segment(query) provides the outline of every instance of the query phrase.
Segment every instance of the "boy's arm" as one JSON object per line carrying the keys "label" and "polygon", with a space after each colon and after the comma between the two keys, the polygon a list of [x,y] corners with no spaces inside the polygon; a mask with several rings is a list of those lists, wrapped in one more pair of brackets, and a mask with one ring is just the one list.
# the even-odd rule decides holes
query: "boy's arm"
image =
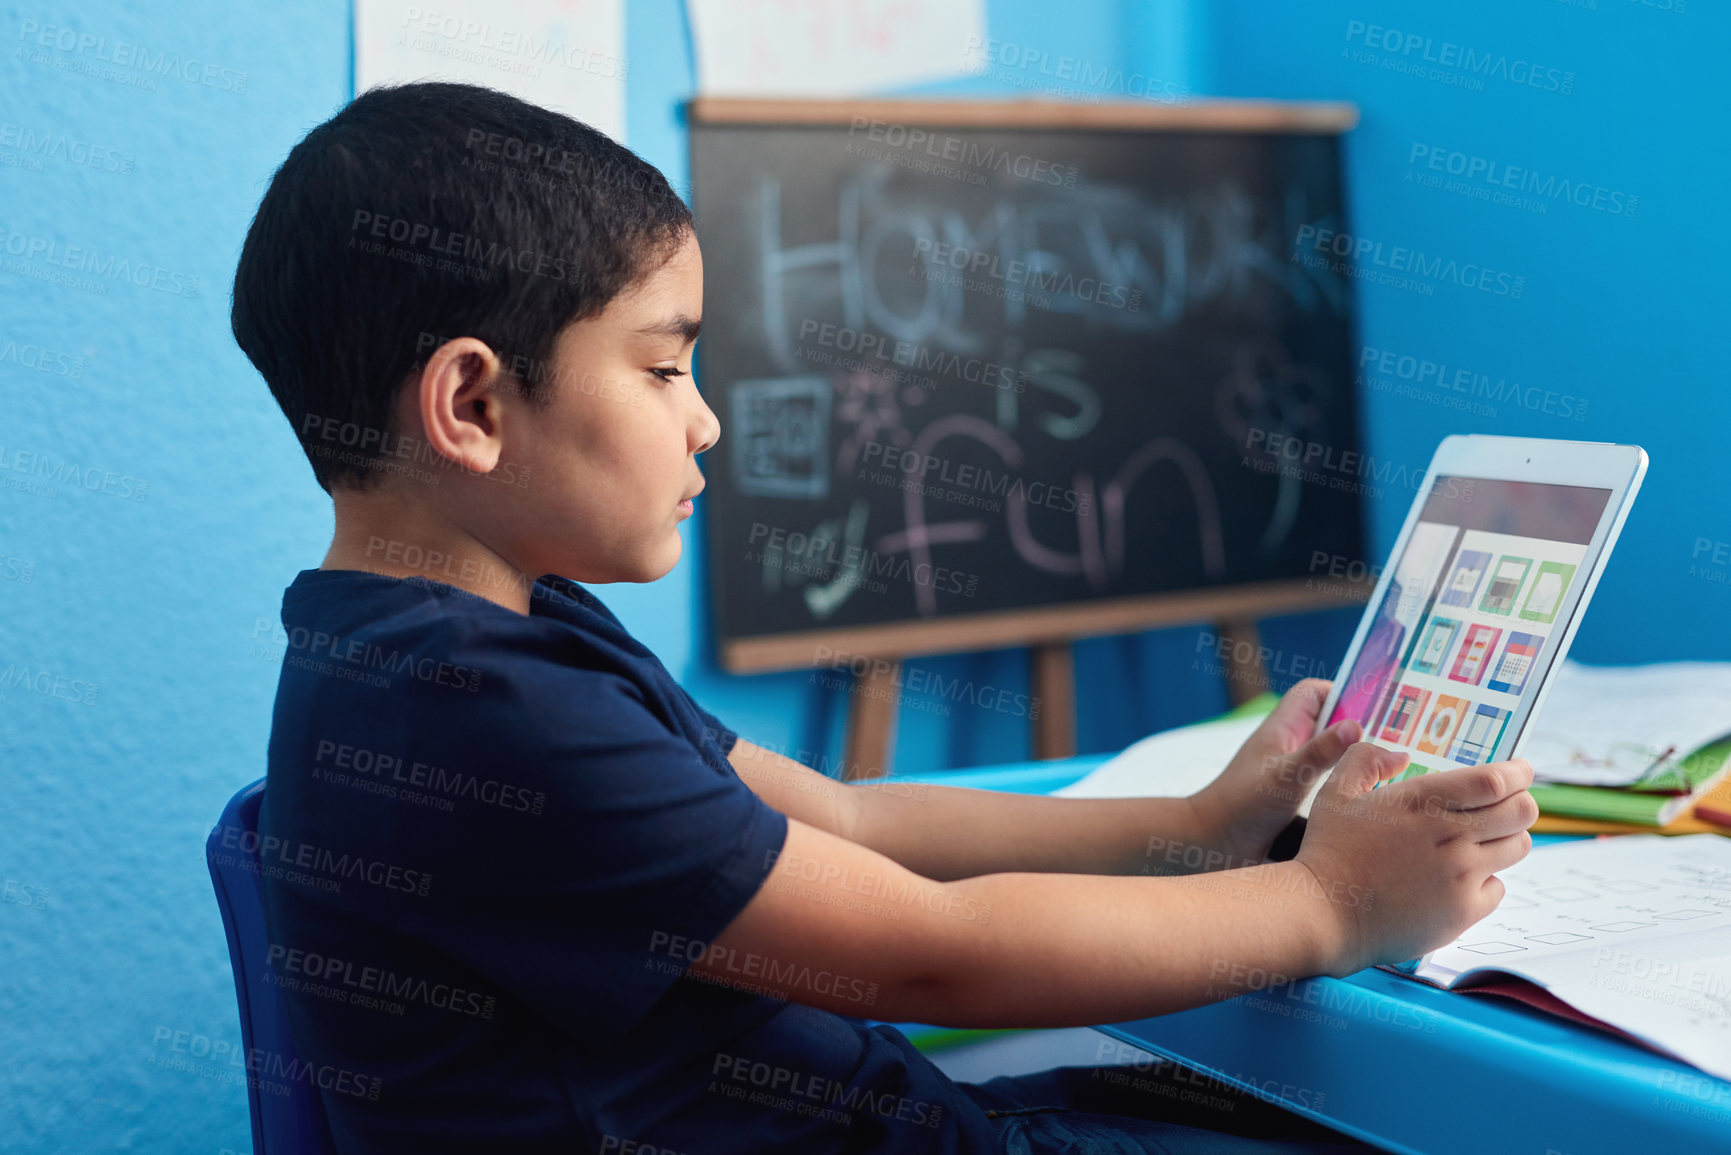
{"label": "boy's arm", "polygon": [[692,978],[771,993],[828,1011],[859,1017],[960,1027],[1057,1027],[1121,1021],[1181,1010],[1245,993],[1244,976],[1254,967],[1264,983],[1328,971],[1342,952],[1342,925],[1302,864],[1292,861],[1191,877],[1112,877],[1078,874],[1000,873],[940,884],[865,847],[790,817],[785,845],[757,895],[691,966]]}
{"label": "boy's arm", "polygon": [[[789,817],[877,852],[929,880],[950,880],[1008,871],[1114,874],[1190,872],[1166,867],[1163,853],[1150,857],[1150,848],[1201,846],[1205,840],[1195,808],[1185,798],[1069,799],[919,783],[839,782],[741,738],[728,757],[741,779],[766,802]],[[1218,869],[1230,865],[1217,855],[1205,868]],[[1197,855],[1190,869],[1205,869]]]}
{"label": "boy's arm", "polygon": [[1189,798],[1070,799],[911,783],[841,783],[739,738],[728,758],[738,774],[765,802],[786,815],[876,851],[928,879],[949,880],[1010,871],[1103,874],[1188,874],[1259,864],[1272,841],[1289,822],[1315,774],[1334,764],[1358,732],[1330,733],[1306,741],[1330,683],[1312,678],[1294,686],[1216,782]]}
{"label": "boy's arm", "polygon": [[1371,964],[1412,957],[1441,945],[1495,909],[1504,892],[1494,873],[1520,860],[1531,846],[1531,765],[1507,761],[1389,783],[1408,759],[1360,742],[1322,788],[1298,859],[1184,877],[1118,877],[1078,874],[996,873],[943,884],[921,876],[870,849],[790,817],[784,844],[755,895],[690,965],[688,977],[760,991],[852,1017],[962,1027],[1061,1027],[1117,1022],[1183,1010],[1315,974],[1346,975]]}

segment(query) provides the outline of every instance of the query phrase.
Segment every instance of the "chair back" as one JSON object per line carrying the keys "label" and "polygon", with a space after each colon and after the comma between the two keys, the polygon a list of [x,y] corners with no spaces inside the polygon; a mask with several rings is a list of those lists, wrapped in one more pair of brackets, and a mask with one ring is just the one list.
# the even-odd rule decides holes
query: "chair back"
{"label": "chair back", "polygon": [[271,979],[262,889],[262,864],[259,852],[258,820],[266,782],[262,778],[234,794],[206,842],[207,861],[227,938],[239,1010],[254,1155],[336,1155],[318,1088],[312,1080],[292,1076],[305,1068],[293,1042],[280,989]]}

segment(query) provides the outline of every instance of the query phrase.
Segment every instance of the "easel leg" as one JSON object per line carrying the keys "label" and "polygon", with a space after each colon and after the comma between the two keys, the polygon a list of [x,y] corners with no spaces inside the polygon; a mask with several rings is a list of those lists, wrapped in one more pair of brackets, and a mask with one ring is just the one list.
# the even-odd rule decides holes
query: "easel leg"
{"label": "easel leg", "polygon": [[899,698],[899,660],[873,660],[867,672],[856,676],[851,686],[842,778],[846,781],[881,778],[888,774]]}
{"label": "easel leg", "polygon": [[1069,642],[1036,645],[1032,654],[1031,685],[1031,742],[1034,759],[1053,759],[1073,756],[1076,752],[1073,648]]}
{"label": "easel leg", "polygon": [[1227,656],[1225,673],[1229,700],[1232,706],[1237,706],[1259,695],[1271,687],[1262,659],[1258,627],[1254,620],[1218,621],[1215,626],[1221,648]]}

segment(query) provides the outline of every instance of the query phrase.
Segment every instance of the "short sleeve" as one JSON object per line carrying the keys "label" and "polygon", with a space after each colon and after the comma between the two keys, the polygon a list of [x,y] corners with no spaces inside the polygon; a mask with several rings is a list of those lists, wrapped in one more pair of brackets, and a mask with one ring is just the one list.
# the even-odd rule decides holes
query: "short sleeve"
{"label": "short sleeve", "polygon": [[705,733],[715,741],[724,757],[730,754],[738,739],[738,735],[712,714],[699,705],[681,685],[679,691],[704,723]]}
{"label": "short sleeve", "polygon": [[398,904],[398,928],[460,961],[588,1046],[605,1046],[626,1034],[679,978],[694,957],[728,925],[759,890],[786,838],[787,818],[763,802],[735,775],[718,768],[650,708],[638,686],[622,674],[575,668],[552,661],[513,660],[493,651],[472,660],[482,672],[479,691],[456,719],[435,720],[440,766],[447,774],[509,785],[510,803],[465,802],[449,815],[421,810],[401,833],[433,875],[426,897]]}

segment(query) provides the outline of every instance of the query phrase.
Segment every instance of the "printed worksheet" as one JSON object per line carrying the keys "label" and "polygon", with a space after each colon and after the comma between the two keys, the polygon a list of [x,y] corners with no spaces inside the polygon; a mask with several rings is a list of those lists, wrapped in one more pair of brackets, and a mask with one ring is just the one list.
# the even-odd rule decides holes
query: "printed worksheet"
{"label": "printed worksheet", "polygon": [[1413,976],[1447,987],[1480,969],[1502,970],[1538,984],[1572,1006],[1722,1078],[1731,1078],[1731,839],[1715,834],[1668,836],[1642,834],[1558,843],[1534,849],[1524,861],[1499,874],[1507,893],[1496,911],[1423,961]]}

